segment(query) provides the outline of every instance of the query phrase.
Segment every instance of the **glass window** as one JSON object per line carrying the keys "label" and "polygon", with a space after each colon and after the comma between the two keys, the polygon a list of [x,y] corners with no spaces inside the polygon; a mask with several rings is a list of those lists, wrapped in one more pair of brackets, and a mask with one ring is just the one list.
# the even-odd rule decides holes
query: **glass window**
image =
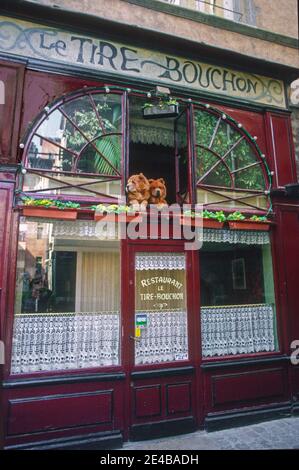
{"label": "glass window", "polygon": [[[256,244],[242,243],[208,242],[204,244],[200,253],[201,291],[202,347],[204,357],[220,356],[274,351],[278,349],[273,275],[270,243],[266,240],[269,235],[251,235],[256,238],[256,242],[261,242],[263,236],[263,243]],[[240,240],[246,241],[246,234],[239,233]]]}
{"label": "glass window", "polygon": [[46,194],[92,196],[101,196],[105,195],[115,197],[121,194],[122,129],[122,94],[105,94],[92,90],[83,91],[81,96],[67,97],[47,111],[46,116],[40,120],[34,131],[33,136],[26,147],[25,158],[25,165],[28,171],[24,179],[24,191],[38,190]]}
{"label": "glass window", "polygon": [[135,333],[137,337],[135,344],[135,365],[180,361],[188,359],[187,307],[186,298],[186,271],[185,254],[175,253],[145,253],[136,254],[135,303]]}
{"label": "glass window", "polygon": [[264,161],[261,157],[255,144],[249,139],[248,135],[223,113],[214,109],[210,110],[196,108],[194,115],[195,133],[197,203],[201,202],[210,208],[221,207],[225,209],[244,209],[265,210],[270,206],[265,190],[269,190],[270,182],[267,175],[269,172]]}
{"label": "glass window", "polygon": [[120,272],[120,253],[119,242],[114,240],[101,241],[96,236],[94,221],[72,221],[29,219],[21,218],[17,265],[15,312],[11,372],[15,374],[54,370],[75,369],[119,365]]}

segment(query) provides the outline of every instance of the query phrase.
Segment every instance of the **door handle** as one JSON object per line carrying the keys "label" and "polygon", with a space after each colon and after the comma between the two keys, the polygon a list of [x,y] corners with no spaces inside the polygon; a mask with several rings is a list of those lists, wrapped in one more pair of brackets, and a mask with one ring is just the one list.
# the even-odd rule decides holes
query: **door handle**
{"label": "door handle", "polygon": [[142,339],[141,338],[133,336],[130,335],[130,339],[134,340],[134,341],[138,342]]}

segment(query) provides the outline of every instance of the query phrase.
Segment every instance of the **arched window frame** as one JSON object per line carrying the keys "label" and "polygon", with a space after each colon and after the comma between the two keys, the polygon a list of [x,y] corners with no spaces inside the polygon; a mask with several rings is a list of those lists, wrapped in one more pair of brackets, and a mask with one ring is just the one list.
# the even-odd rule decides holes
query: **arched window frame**
{"label": "arched window frame", "polygon": [[[219,190],[227,190],[228,193],[238,193],[245,192],[249,194],[240,197],[239,201],[244,205],[243,210],[249,212],[268,213],[271,209],[271,203],[270,194],[272,183],[272,175],[267,164],[266,157],[262,152],[257,143],[257,136],[252,136],[244,129],[243,125],[224,112],[208,104],[200,103],[195,103],[193,107],[192,117],[194,129],[193,131],[194,139],[193,179],[194,197],[196,202],[196,193],[197,189],[203,189],[219,195],[220,200],[217,202],[203,204],[206,209],[212,208],[221,208],[221,204],[230,201],[237,201],[237,197],[227,195],[219,194]],[[239,188],[235,186],[232,173],[237,173],[231,171],[225,161],[226,156],[244,139],[249,145],[256,159],[248,168],[259,165],[262,170],[265,184],[264,188],[260,190],[256,189],[243,188]],[[233,130],[239,133],[241,139],[236,143],[234,143],[224,156],[224,157],[211,149],[212,145],[212,141],[208,147],[206,147],[196,140],[195,121],[195,115],[196,111],[201,111],[217,117],[217,123],[212,137],[214,141],[219,125],[224,122],[231,126]],[[207,177],[210,171],[201,176],[198,181],[196,177],[197,153],[197,146],[212,153],[218,159],[222,161],[226,168],[232,183],[230,188],[225,188],[220,186],[204,184],[202,181]],[[267,210],[241,201],[255,195],[265,196],[267,200]]]}
{"label": "arched window frame", "polygon": [[[121,181],[121,194],[124,194],[124,185],[125,179],[128,175],[128,164],[127,160],[128,144],[127,99],[128,89],[120,87],[95,87],[89,88],[87,87],[59,98],[48,107],[44,108],[27,132],[23,139],[22,166],[23,173],[29,172],[43,175],[61,184],[61,180],[54,178],[58,174],[82,177],[82,182],[66,185],[74,188],[78,187],[90,193],[94,193],[94,196],[86,198],[89,202],[91,199],[102,202],[118,202],[117,198],[103,194],[88,188],[91,183],[84,183],[84,177],[103,178],[102,182],[117,180]],[[121,132],[115,133],[111,132],[105,135],[120,135],[122,140],[120,170],[117,174],[113,175],[94,173],[84,173],[76,171],[80,156],[86,147],[90,144],[94,146],[94,141],[103,136],[97,135],[91,139],[86,138],[87,142],[76,156],[73,171],[53,170],[37,168],[31,168],[28,161],[30,145],[34,136],[39,136],[38,130],[42,123],[54,112],[66,104],[87,95],[92,101],[92,94],[100,94],[104,95],[112,94],[121,96],[122,121]],[[271,209],[271,202],[269,197],[271,186],[271,175],[264,156],[256,143],[256,138],[251,136],[242,125],[220,110],[204,103],[188,100],[180,100],[187,102],[194,111],[190,114],[191,124],[186,131],[196,153],[196,147],[206,148],[196,141],[196,131],[190,133],[191,128],[195,126],[195,120],[194,113],[199,110],[212,114],[217,117],[218,121],[224,120],[236,131],[240,134],[240,138],[248,142],[256,157],[256,161],[251,166],[260,165],[262,169],[265,183],[265,188],[261,190],[242,189],[234,187],[232,173],[223,159],[222,163],[226,166],[232,182],[231,190],[249,193],[248,196],[240,196],[241,200],[256,194],[266,196],[268,200],[267,208]],[[193,158],[193,170],[189,171],[189,179],[194,193],[193,202],[196,202],[196,189],[201,187],[215,193],[220,189],[224,189],[213,185],[205,185],[195,180],[196,170],[196,158]],[[268,212],[266,210],[244,203],[244,209],[249,208],[251,212]],[[26,192],[29,196],[34,195],[39,197],[46,193],[44,189],[39,189]],[[59,196],[60,199],[78,200],[82,203],[83,196]],[[217,205],[229,200],[236,200],[236,197],[223,196]],[[18,192],[23,193],[21,178]],[[214,208],[216,203],[205,205]],[[129,90],[140,94],[139,90]],[[219,155],[214,152],[215,157],[219,159]],[[191,160],[190,153],[188,166]],[[62,115],[67,114],[63,110]],[[54,145],[60,147],[59,143]],[[52,194],[52,198],[56,196]]]}
{"label": "arched window frame", "polygon": [[[20,145],[21,150],[21,177],[17,192],[30,196],[43,196],[53,199],[58,197],[54,194],[45,194],[46,190],[40,189],[23,192],[23,178],[26,173],[33,173],[48,178],[57,183],[57,187],[51,189],[75,188],[78,187],[82,192],[87,191],[88,197],[72,195],[61,195],[58,199],[76,200],[80,201],[85,200],[90,201],[91,199],[113,203],[118,201],[118,199],[106,194],[99,192],[88,187],[94,183],[84,183],[84,178],[98,178],[100,182],[120,181],[121,185],[121,195],[124,191],[124,184],[126,164],[126,148],[125,139],[127,124],[126,114],[127,100],[127,92],[123,89],[115,89],[111,90],[107,87],[86,87],[60,97],[49,105],[44,108],[36,118],[25,134]],[[95,103],[93,99],[93,95],[101,95],[105,96],[116,95],[121,96],[121,113],[122,119],[120,132],[114,132],[100,133],[92,138],[87,137],[61,107],[83,97],[88,96],[91,105],[99,122],[99,127],[101,127],[101,117],[97,111]],[[102,155],[115,174],[99,173],[91,173],[78,171],[78,166],[81,157],[84,151],[90,144],[100,154],[94,143],[97,139],[101,139],[106,136],[116,136],[118,134],[121,138],[120,169],[118,170]],[[74,164],[71,171],[61,169],[57,170],[50,169],[34,168],[29,164],[29,160],[30,146],[35,135],[39,137],[74,156]],[[43,123],[53,113],[58,110],[61,112],[67,120],[86,141],[78,153],[52,140],[40,135],[38,131]],[[82,181],[77,184],[66,183],[54,176],[56,175],[82,177]],[[89,193],[93,193],[92,197]]]}

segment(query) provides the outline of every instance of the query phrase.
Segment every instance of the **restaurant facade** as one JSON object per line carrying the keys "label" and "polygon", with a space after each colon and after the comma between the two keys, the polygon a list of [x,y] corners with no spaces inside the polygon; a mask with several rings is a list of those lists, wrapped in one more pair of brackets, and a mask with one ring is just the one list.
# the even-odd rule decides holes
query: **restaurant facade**
{"label": "restaurant facade", "polygon": [[[56,12],[55,21],[13,15],[0,17],[0,77],[3,90],[1,133],[0,198],[1,236],[1,334],[5,347],[5,362],[1,370],[1,396],[3,447],[10,449],[106,447],[124,442],[203,429],[212,430],[296,413],[299,384],[296,357],[295,339],[299,339],[298,301],[299,217],[298,189],[287,91],[294,71],[275,69],[228,61],[224,55],[189,50],[142,42],[138,36],[97,31],[59,18]],[[168,207],[155,207],[153,219],[147,208],[133,217],[127,207],[128,178],[141,174],[164,185]],[[195,246],[193,239],[199,232],[200,244]]]}

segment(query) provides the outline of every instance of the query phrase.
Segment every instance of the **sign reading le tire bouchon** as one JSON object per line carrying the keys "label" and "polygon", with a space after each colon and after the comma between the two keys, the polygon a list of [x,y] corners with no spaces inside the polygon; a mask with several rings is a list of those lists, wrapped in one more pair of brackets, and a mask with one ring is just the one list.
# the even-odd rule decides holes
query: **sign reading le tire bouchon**
{"label": "sign reading le tire bouchon", "polygon": [[117,76],[126,76],[183,87],[196,91],[201,91],[270,106],[281,108],[286,108],[285,89],[282,81],[259,75],[211,65],[200,61],[200,57],[196,60],[169,55],[163,53],[83,35],[68,31],[10,18],[0,16],[0,52],[15,58],[20,57],[30,59],[66,64],[78,68],[86,68],[104,72]]}

